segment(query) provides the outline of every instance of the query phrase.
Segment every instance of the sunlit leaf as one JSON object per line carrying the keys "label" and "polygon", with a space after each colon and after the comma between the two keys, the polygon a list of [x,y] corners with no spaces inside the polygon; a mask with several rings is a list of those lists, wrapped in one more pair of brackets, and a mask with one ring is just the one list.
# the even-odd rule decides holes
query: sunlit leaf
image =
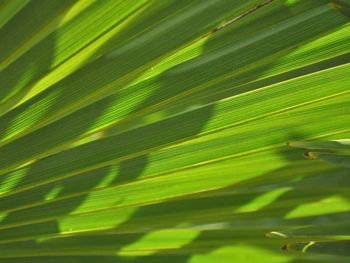
{"label": "sunlit leaf", "polygon": [[348,262],[350,201],[349,153],[350,147],[350,2],[325,0],[197,0],[193,1],[183,0],[2,0],[0,7],[0,262],[12,263],[147,262],[193,263],[218,262],[269,262],[291,263]]}

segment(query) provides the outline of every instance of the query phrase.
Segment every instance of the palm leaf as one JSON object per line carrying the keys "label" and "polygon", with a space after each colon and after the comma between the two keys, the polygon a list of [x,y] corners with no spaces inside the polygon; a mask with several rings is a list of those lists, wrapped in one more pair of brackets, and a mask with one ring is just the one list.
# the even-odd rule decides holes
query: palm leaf
{"label": "palm leaf", "polygon": [[[307,0],[301,1],[242,1],[214,0],[182,1],[50,0],[30,1],[4,0],[0,4],[0,155],[0,262],[175,262],[288,262],[348,262],[349,184],[348,156],[350,83],[350,30],[348,1]],[[310,161],[302,157],[305,148],[317,160]],[[291,252],[283,253],[281,246]]]}

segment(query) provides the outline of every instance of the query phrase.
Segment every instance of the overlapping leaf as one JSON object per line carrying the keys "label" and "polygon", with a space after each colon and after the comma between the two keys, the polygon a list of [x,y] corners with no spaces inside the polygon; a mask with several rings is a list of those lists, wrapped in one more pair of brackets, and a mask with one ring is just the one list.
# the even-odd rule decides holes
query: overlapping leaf
{"label": "overlapping leaf", "polygon": [[[0,34],[2,38],[0,59],[0,262],[183,262],[233,262],[347,262],[349,256],[346,252],[349,211],[349,168],[332,164],[348,164],[347,145],[343,139],[349,138],[350,104],[350,31],[348,2],[319,0],[287,1],[229,1],[225,0],[191,1],[48,1],[11,1],[2,1],[0,8]],[[322,150],[316,155],[332,163],[302,159],[303,149],[290,149],[287,143],[302,148]],[[302,252],[284,253],[278,248],[287,243],[293,243],[288,249]],[[339,141],[317,143],[317,139],[335,139]],[[276,236],[281,238],[267,238],[266,234]],[[335,154],[332,150],[341,150],[342,154]]]}

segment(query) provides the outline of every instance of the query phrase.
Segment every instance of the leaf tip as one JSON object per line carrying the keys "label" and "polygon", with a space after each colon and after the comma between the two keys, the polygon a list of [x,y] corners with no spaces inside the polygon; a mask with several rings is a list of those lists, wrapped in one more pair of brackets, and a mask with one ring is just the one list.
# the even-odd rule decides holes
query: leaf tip
{"label": "leaf tip", "polygon": [[281,250],[286,252],[289,251],[289,246],[287,245],[283,245],[281,248]]}
{"label": "leaf tip", "polygon": [[266,233],[265,236],[271,238],[287,238],[287,235],[283,233],[275,231],[273,231]]}
{"label": "leaf tip", "polygon": [[304,152],[304,154],[303,154],[305,158],[312,160],[316,159],[316,157],[314,153],[310,152]]}

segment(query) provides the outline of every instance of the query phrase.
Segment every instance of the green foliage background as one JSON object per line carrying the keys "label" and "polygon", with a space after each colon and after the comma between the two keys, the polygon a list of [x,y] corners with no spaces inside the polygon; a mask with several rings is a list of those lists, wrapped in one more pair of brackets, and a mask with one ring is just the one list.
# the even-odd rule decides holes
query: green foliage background
{"label": "green foliage background", "polygon": [[[349,262],[350,240],[349,141],[350,127],[350,44],[349,1],[309,0],[152,0],[0,0],[0,262],[52,263],[89,262],[201,262]],[[302,156],[306,149],[308,153],[309,160]]]}

